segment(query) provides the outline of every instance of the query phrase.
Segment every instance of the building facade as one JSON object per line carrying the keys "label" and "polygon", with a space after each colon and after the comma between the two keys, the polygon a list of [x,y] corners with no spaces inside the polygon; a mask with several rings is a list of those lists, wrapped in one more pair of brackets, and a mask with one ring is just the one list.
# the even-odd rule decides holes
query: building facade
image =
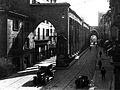
{"label": "building facade", "polygon": [[119,55],[120,51],[120,1],[118,0],[109,0],[110,4],[111,14],[111,28],[112,36],[112,40],[114,40],[116,44],[116,47],[113,54],[113,63],[115,70],[114,71],[115,85],[114,83],[115,88],[113,89],[118,90],[120,89],[120,85],[119,87],[120,83],[120,76],[119,78],[120,72],[120,53]]}
{"label": "building facade", "polygon": [[[111,32],[113,32],[114,34],[112,35],[113,39],[120,40],[119,32],[120,30],[119,29],[120,29],[120,24],[119,24],[120,23],[120,1],[119,0],[115,0],[115,1],[114,0],[110,0],[110,9],[111,9]],[[116,32],[115,34],[114,32]],[[116,33],[118,33],[116,34]]]}
{"label": "building facade", "polygon": [[100,38],[104,40],[111,40],[112,37],[110,36],[112,35],[111,30],[111,10],[108,10],[107,12],[103,14],[104,13],[100,14],[99,19],[100,17],[99,24],[99,30]]}

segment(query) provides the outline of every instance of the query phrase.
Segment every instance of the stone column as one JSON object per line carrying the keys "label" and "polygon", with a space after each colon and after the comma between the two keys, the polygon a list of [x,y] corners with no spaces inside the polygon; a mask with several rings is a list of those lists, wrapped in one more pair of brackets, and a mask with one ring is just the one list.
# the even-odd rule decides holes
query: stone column
{"label": "stone column", "polygon": [[59,67],[66,67],[68,65],[67,62],[68,60],[69,62],[67,51],[67,40],[63,35],[59,35],[57,38],[57,55],[56,66]]}

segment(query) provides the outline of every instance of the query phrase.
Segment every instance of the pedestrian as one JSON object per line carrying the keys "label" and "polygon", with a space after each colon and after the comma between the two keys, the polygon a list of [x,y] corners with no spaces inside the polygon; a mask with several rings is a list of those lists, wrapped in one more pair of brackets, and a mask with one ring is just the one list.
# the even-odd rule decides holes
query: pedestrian
{"label": "pedestrian", "polygon": [[101,50],[99,53],[100,59],[102,55],[102,54]]}
{"label": "pedestrian", "polygon": [[106,71],[104,67],[103,66],[101,70],[102,80],[105,80],[105,77]]}
{"label": "pedestrian", "polygon": [[99,69],[101,69],[102,65],[102,64],[101,60],[98,61]]}

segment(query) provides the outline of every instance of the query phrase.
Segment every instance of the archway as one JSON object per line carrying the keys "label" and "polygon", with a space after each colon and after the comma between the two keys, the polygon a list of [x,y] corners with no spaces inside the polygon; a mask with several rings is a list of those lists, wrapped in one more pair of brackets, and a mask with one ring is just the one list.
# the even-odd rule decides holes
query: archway
{"label": "archway", "polygon": [[[33,5],[29,6],[31,7],[31,16],[34,17],[34,18],[30,24],[29,27],[31,32],[33,32],[39,24],[40,23],[44,21],[45,20],[49,21],[54,27],[57,34],[57,38],[58,37],[57,39],[56,48],[57,59],[56,57],[56,65],[59,66],[64,66],[66,65],[65,60],[68,60],[69,56],[68,58],[69,54],[68,56],[68,40],[69,42],[68,38],[69,40],[68,35],[68,11],[69,11],[68,9],[70,5],[68,3],[65,3],[61,4],[47,4],[37,5]],[[63,44],[62,41],[65,41]],[[41,12],[38,11],[43,11]],[[63,49],[60,49],[61,48]]]}
{"label": "archway", "polygon": [[99,38],[99,34],[97,30],[93,29],[95,30],[91,30],[91,36],[94,35],[96,35],[97,38]]}
{"label": "archway", "polygon": [[[24,12],[27,13],[27,14],[24,19],[22,17],[23,23],[23,30],[20,31],[18,36],[16,36],[22,38],[20,42],[21,45],[20,46],[21,50],[23,50],[23,52],[25,52],[31,55],[26,55],[24,56],[23,54],[25,53],[22,54],[23,57],[22,59],[29,56],[32,57],[33,62],[36,63],[36,61],[34,60],[38,60],[40,59],[35,59],[34,57],[34,51],[33,49],[32,51],[31,46],[36,46],[37,48],[36,52],[37,50],[38,54],[41,50],[42,46],[39,46],[39,44],[40,42],[36,40],[35,43],[36,44],[30,45],[27,43],[32,42],[32,39],[30,39],[35,37],[33,37],[32,37],[32,33],[33,35],[34,36],[34,32],[38,25],[45,20],[49,21],[55,29],[55,31],[57,34],[58,40],[57,38],[56,49],[57,53],[55,54],[57,54],[56,65],[58,66],[62,66],[66,65],[65,60],[67,61],[69,57],[68,52],[68,43],[69,39],[68,34],[69,27],[68,22],[68,14],[69,10],[68,10],[70,5],[68,3],[64,3],[62,4],[44,4],[40,5],[42,4],[36,5],[28,5],[30,6],[26,8],[29,10],[20,10],[22,11],[26,11]],[[41,43],[45,43],[44,49],[47,48],[48,48],[48,44],[46,44],[50,41],[48,40],[44,40],[46,41],[41,41]],[[30,48],[30,49],[22,49],[26,47],[25,46]],[[62,42],[65,41],[64,43]],[[40,55],[36,56],[37,57]],[[20,60],[22,61],[24,60]],[[63,49],[60,49],[61,48]]]}
{"label": "archway", "polygon": [[97,43],[97,36],[95,35],[93,35],[90,37],[90,41],[91,45],[96,45]]}
{"label": "archway", "polygon": [[47,20],[45,20],[40,23],[38,25],[34,31],[29,34],[25,42],[25,46],[24,44],[23,48],[27,48],[31,49],[33,48],[35,49],[34,53],[35,57],[34,55],[35,62],[39,62],[45,59],[47,59],[51,57],[56,56],[56,51],[57,37],[57,33],[55,28],[52,23]]}
{"label": "archway", "polygon": [[[98,43],[99,35],[98,31],[94,29],[92,31],[91,29],[90,41],[92,44],[97,44]],[[93,38],[94,38],[94,39],[93,40]]]}
{"label": "archway", "polygon": [[41,61],[43,59],[49,58],[55,56],[56,55],[56,51],[57,37],[57,33],[55,28],[52,23],[47,20],[45,20],[39,24],[35,30],[34,34],[35,33],[34,41],[35,43],[35,56],[37,57],[35,57],[37,61]]}

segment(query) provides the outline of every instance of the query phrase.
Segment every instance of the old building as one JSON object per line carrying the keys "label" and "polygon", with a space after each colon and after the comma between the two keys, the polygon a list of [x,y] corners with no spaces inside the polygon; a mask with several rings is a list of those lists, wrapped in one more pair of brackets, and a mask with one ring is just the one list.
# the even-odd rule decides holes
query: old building
{"label": "old building", "polygon": [[120,86],[120,76],[119,78],[120,74],[120,0],[109,0],[110,4],[111,14],[111,30],[112,36],[111,34],[112,40],[115,42],[116,46],[115,44],[116,47],[113,53],[113,64],[115,68],[114,72],[115,76],[114,74],[115,78],[114,76],[115,80],[115,84],[114,87],[115,85],[115,90],[119,90],[120,88],[119,84]]}
{"label": "old building", "polygon": [[56,61],[56,65],[61,67],[66,66],[68,66],[71,61],[70,57],[74,56],[80,52],[84,49],[89,45],[88,41],[89,41],[90,30],[89,29],[89,25],[82,20],[74,11],[70,9],[70,4],[68,3],[36,3],[37,0],[32,1],[32,3],[28,0],[19,0],[19,2],[15,0],[0,0],[0,38],[0,57],[3,61],[7,61],[6,64],[10,63],[13,67],[14,69],[12,70],[20,70],[24,69],[45,58],[48,58],[56,54],[57,58]]}
{"label": "old building", "polygon": [[100,38],[105,40],[109,40],[107,39],[111,40],[112,36],[111,38],[111,34],[112,34],[110,30],[111,30],[111,10],[109,10],[105,13],[99,13],[99,17],[98,15],[99,19],[99,30]]}

